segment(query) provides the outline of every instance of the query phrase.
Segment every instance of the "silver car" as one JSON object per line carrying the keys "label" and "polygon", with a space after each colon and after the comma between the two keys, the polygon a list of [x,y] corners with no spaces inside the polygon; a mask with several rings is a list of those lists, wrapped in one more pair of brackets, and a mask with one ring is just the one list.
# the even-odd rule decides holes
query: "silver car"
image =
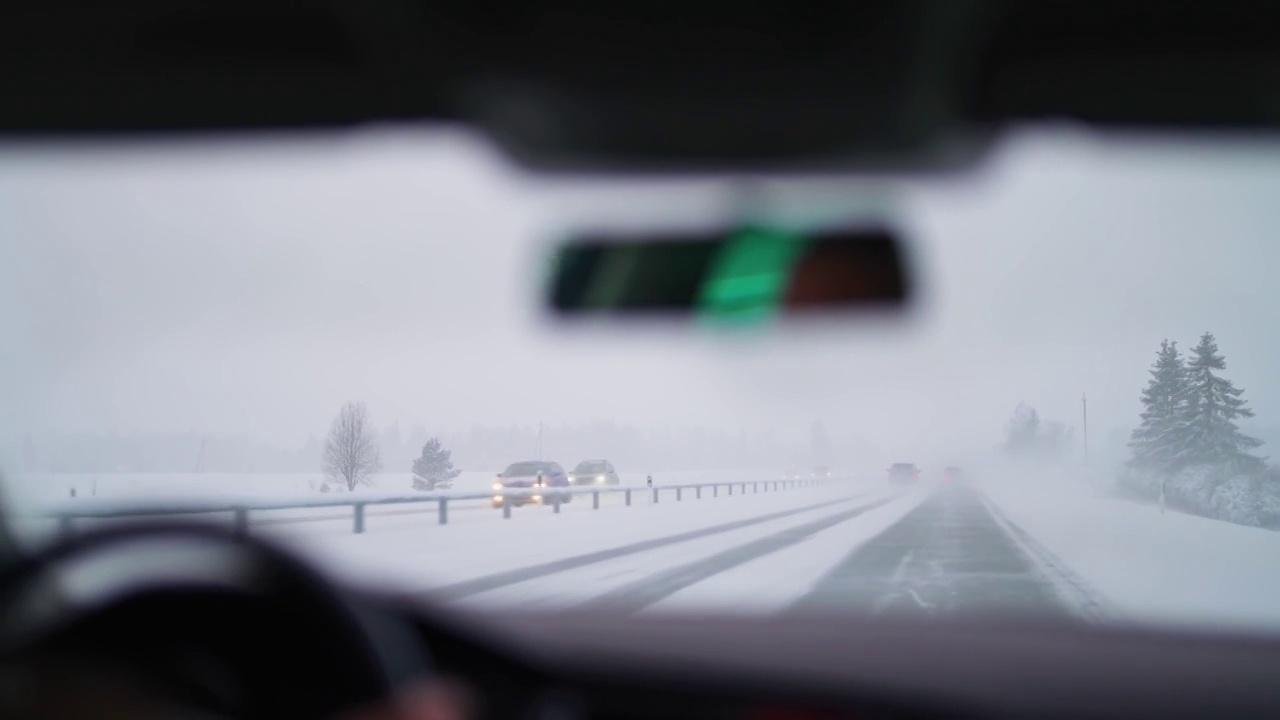
{"label": "silver car", "polygon": [[595,460],[585,460],[579,463],[567,476],[571,485],[620,485],[620,480],[613,465],[608,460],[599,459]]}
{"label": "silver car", "polygon": [[556,501],[566,503],[572,501],[572,495],[563,491],[569,487],[568,477],[559,463],[544,461],[525,461],[512,464],[496,477],[493,487],[495,494],[492,499],[492,507],[499,508],[508,502],[515,507],[529,504],[549,504]]}

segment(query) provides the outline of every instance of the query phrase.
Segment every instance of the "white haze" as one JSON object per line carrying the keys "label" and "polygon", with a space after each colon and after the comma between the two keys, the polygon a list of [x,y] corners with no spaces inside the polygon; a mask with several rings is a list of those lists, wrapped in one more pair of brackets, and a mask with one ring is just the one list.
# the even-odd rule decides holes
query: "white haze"
{"label": "white haze", "polygon": [[1137,397],[1160,339],[1172,336],[1188,347],[1204,330],[1215,332],[1234,380],[1259,415],[1249,430],[1280,443],[1280,389],[1268,373],[1280,357],[1280,337],[1270,319],[1280,293],[1270,282],[1280,257],[1279,146],[1238,141],[1198,146],[1045,132],[1013,138],[982,170],[927,182],[827,181],[780,190],[780,212],[823,213],[892,190],[915,257],[923,303],[908,325],[829,324],[751,338],[707,337],[652,328],[634,333],[557,333],[543,323],[536,304],[546,239],[581,220],[677,225],[724,217],[726,186],[711,179],[635,183],[541,182],[514,171],[474,138],[425,130],[188,146],[7,148],[0,169],[0,320],[3,432],[12,450],[26,433],[188,433],[239,436],[292,450],[322,433],[343,401],[364,400],[376,424],[460,434],[475,426],[559,426],[606,420],[652,432],[700,427],[730,434],[772,432],[789,444],[806,443],[811,422],[821,420],[836,447],[873,447],[881,457],[937,464],[989,456],[1017,402],[1080,430],[1080,395],[1088,392],[1090,433],[1098,452],[1115,459],[1138,411]]}

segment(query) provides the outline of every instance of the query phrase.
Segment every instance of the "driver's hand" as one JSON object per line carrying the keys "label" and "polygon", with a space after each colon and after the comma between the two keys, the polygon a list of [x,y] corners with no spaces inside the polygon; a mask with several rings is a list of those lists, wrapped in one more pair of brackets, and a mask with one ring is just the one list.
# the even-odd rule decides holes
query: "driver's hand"
{"label": "driver's hand", "polygon": [[341,716],[338,720],[470,720],[473,716],[468,695],[459,687],[453,684],[438,681],[415,684],[404,689],[392,700]]}

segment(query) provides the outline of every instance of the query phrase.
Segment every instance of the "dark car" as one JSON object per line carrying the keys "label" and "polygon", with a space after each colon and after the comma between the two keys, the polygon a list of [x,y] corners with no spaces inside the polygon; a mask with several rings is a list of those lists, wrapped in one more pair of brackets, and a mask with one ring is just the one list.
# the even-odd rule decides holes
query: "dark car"
{"label": "dark car", "polygon": [[513,506],[521,506],[527,504],[550,504],[558,499],[560,503],[570,502],[572,498],[571,493],[554,491],[553,488],[568,488],[570,484],[567,473],[558,463],[546,461],[523,461],[512,464],[497,477],[493,487],[495,494],[492,499],[492,506],[499,509],[508,499]]}
{"label": "dark car", "polygon": [[888,477],[890,484],[906,484],[913,483],[919,480],[920,473],[920,469],[912,463],[895,463],[888,469]]}
{"label": "dark car", "polygon": [[611,463],[606,460],[583,460],[567,475],[571,485],[620,485],[619,477]]}

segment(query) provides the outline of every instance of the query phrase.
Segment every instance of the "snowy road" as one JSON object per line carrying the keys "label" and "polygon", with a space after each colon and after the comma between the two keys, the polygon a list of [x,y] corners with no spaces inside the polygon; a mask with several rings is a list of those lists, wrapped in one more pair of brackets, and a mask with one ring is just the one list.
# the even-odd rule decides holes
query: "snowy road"
{"label": "snowy road", "polygon": [[417,586],[423,596],[441,602],[503,611],[561,607],[623,614],[696,610],[774,612],[798,609],[838,610],[857,614],[906,613],[924,617],[963,612],[1086,617],[1079,578],[1067,576],[975,489],[957,486],[892,489],[869,483],[780,493],[562,515],[532,514],[512,520],[433,528],[398,529],[365,536],[285,538],[301,550],[356,582]]}
{"label": "snowy road", "polygon": [[[634,491],[631,506],[620,493],[601,496],[598,510],[588,497],[579,497],[556,514],[548,507],[519,507],[507,521],[484,500],[450,502],[447,527],[439,524],[436,505],[368,507],[365,535],[354,535],[350,508],[253,512],[251,533],[278,539],[347,582],[407,591],[461,606],[501,611],[548,608],[607,609],[614,612],[771,614],[795,609],[834,610],[863,616],[899,612],[922,618],[952,613],[1071,615],[1090,621],[1280,631],[1280,533],[1170,512],[1107,495],[1105,484],[1065,471],[995,466],[973,470],[971,488],[930,486],[891,490],[880,475],[777,490],[761,476],[732,471],[663,475],[673,483],[721,483],[718,492],[685,492],[682,499],[668,486],[657,503],[647,490]],[[145,498],[217,497],[229,488],[239,497],[255,488],[264,501],[301,496],[306,477],[220,477],[192,491],[192,478],[96,478],[99,497],[125,498],[136,484]],[[31,522],[24,537],[34,543],[59,533],[55,521]],[[486,489],[493,475],[479,472],[460,479],[460,490]],[[390,476],[364,494],[371,498],[403,490]],[[206,517],[210,523],[230,524],[229,513]],[[84,527],[120,521],[83,522]],[[732,496],[722,484],[736,483]]]}
{"label": "snowy road", "polygon": [[839,609],[869,614],[890,613],[923,615],[982,612],[1059,614],[1066,611],[1051,576],[1017,542],[975,490],[961,487],[941,487],[895,525],[850,553],[796,603],[800,608]]}

